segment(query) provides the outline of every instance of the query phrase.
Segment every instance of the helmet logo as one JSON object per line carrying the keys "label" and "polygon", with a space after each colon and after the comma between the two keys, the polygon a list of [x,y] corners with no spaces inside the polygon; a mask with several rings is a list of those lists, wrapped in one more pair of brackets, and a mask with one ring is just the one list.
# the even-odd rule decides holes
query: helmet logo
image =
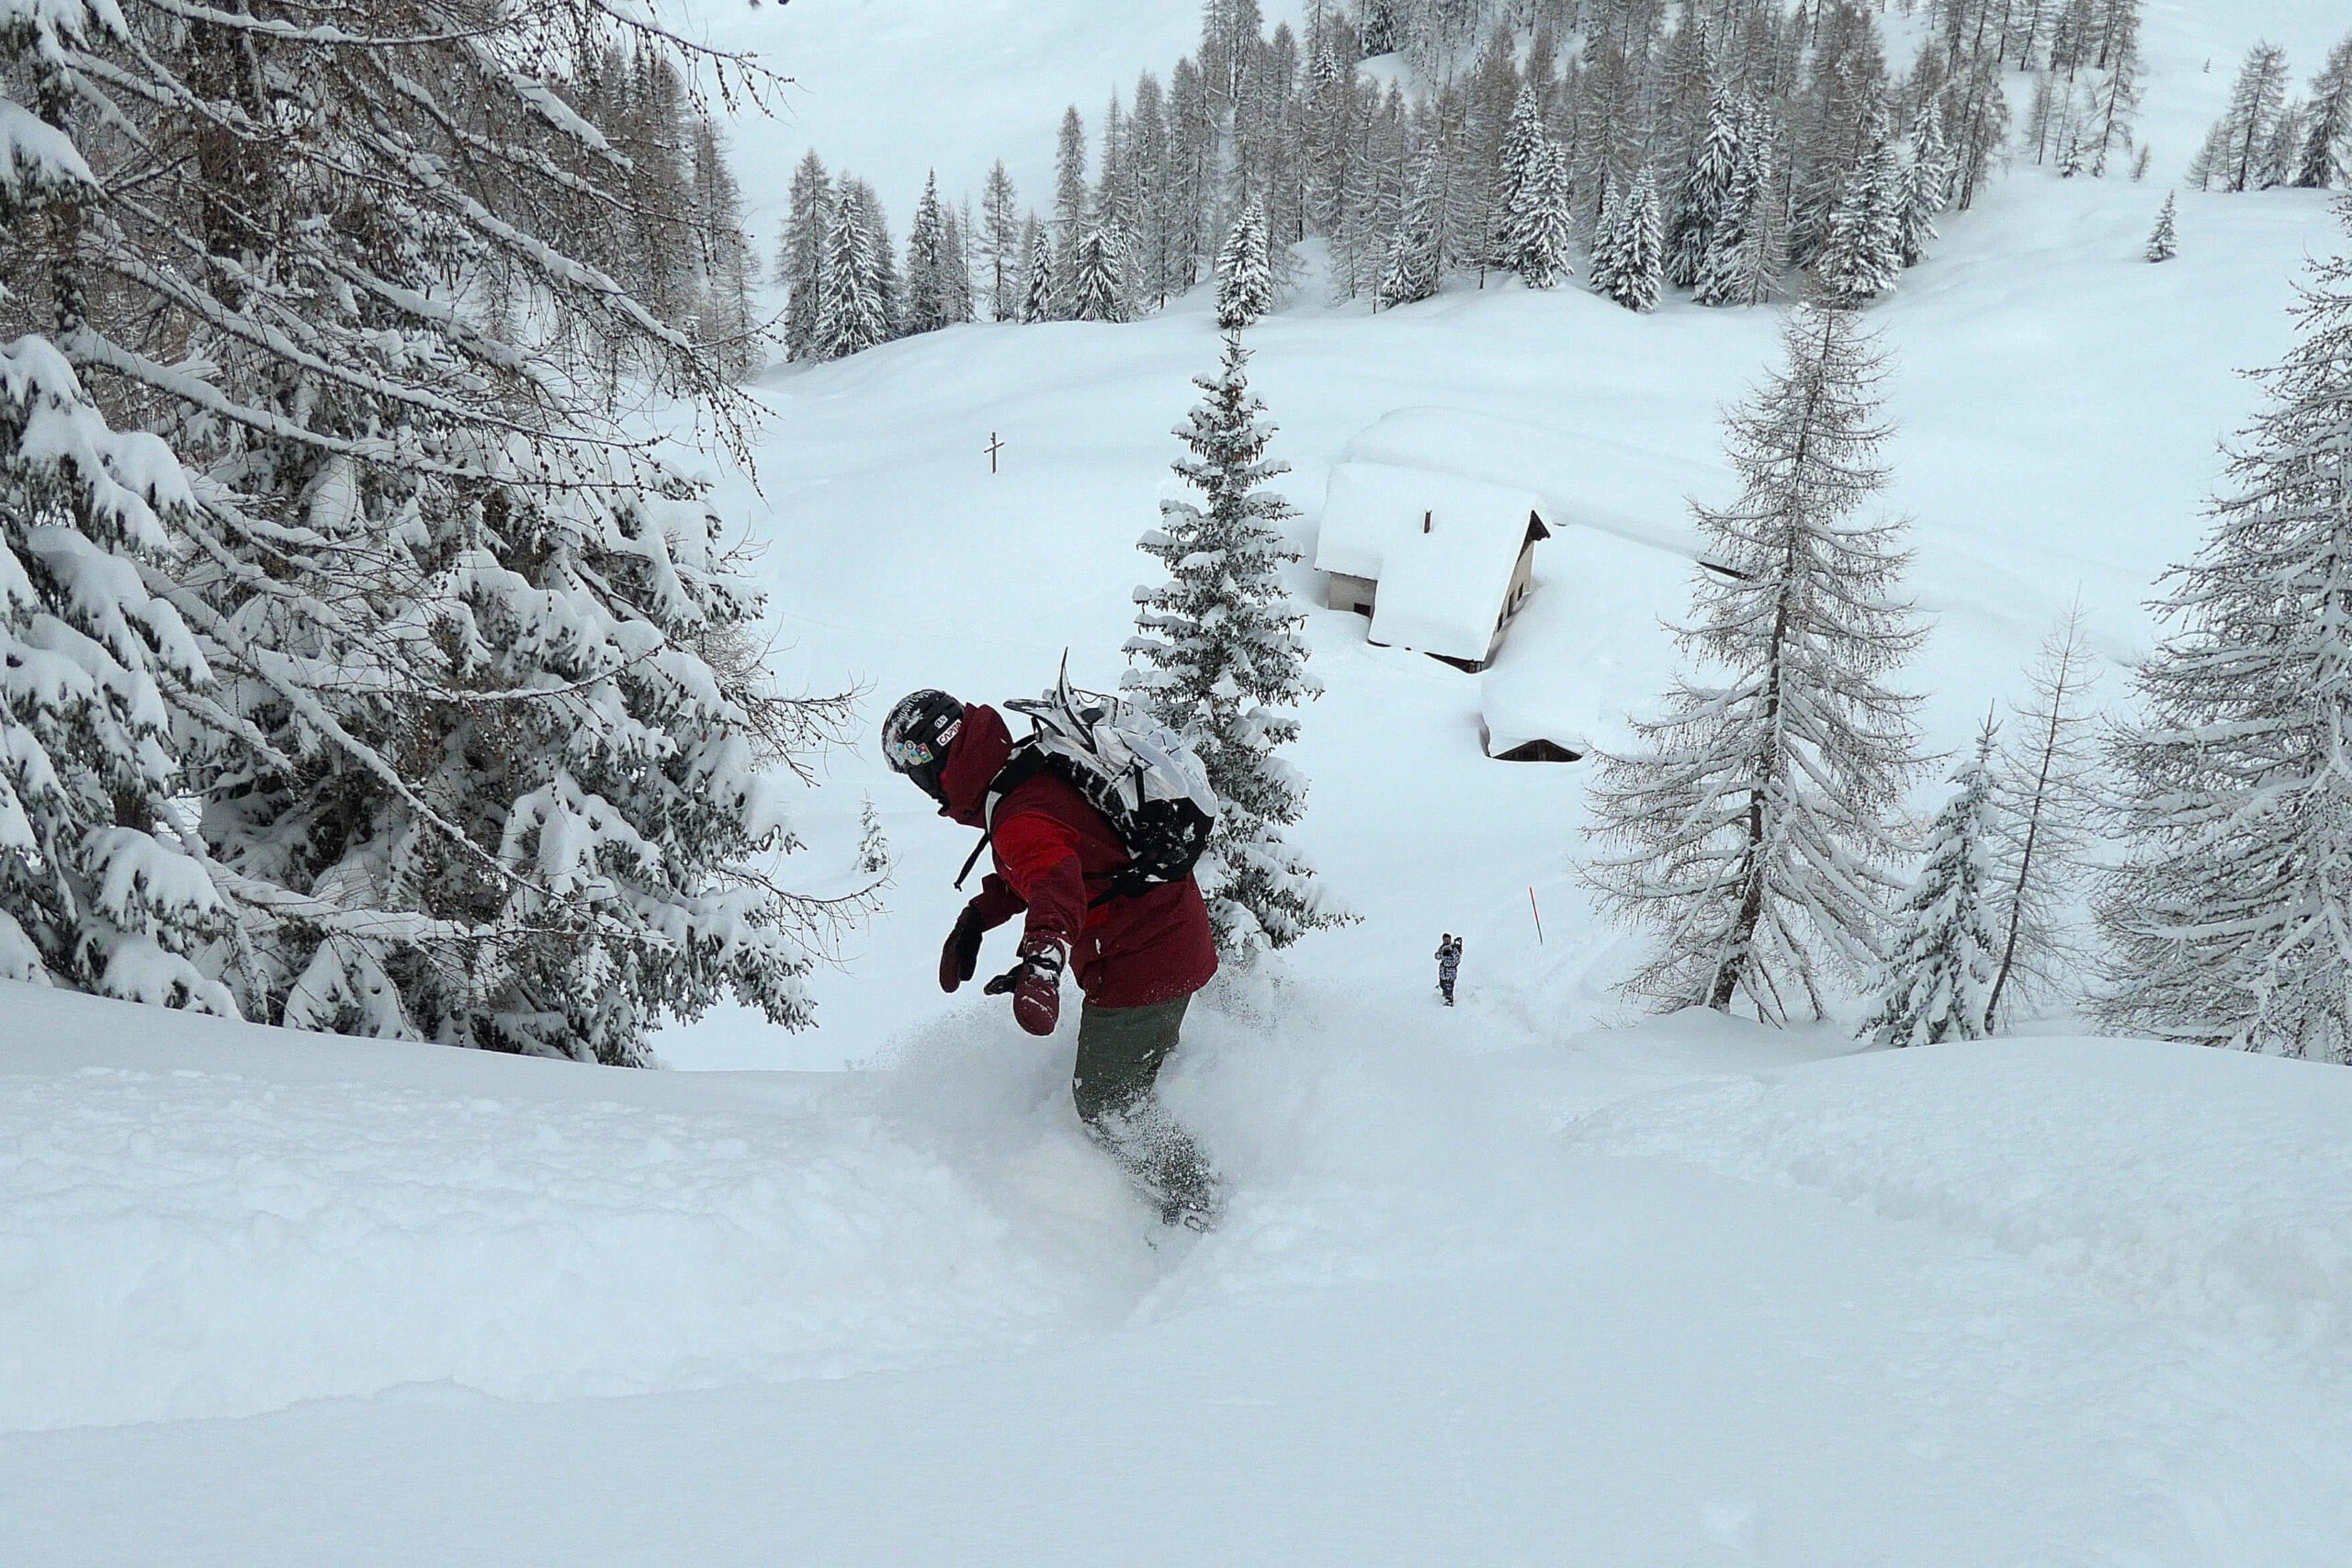
{"label": "helmet logo", "polygon": [[925,767],[944,757],[962,728],[962,719],[958,717],[952,720],[931,740],[895,737],[886,741],[884,749],[888,758],[899,771],[907,772]]}

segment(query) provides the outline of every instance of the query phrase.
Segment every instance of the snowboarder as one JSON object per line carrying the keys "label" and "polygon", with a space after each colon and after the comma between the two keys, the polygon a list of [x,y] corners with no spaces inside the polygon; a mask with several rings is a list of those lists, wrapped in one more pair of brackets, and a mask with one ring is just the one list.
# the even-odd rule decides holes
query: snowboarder
{"label": "snowboarder", "polygon": [[1455,1006],[1455,986],[1463,953],[1463,940],[1450,933],[1442,933],[1441,944],[1435,954],[1439,968],[1439,989],[1446,1007]]}
{"label": "snowboarder", "polygon": [[1114,897],[1102,891],[1130,856],[1106,819],[1066,780],[1051,772],[1034,772],[996,799],[992,790],[1012,753],[1013,740],[1001,714],[985,705],[965,705],[939,690],[922,690],[901,699],[884,722],[883,741],[887,762],[939,803],[943,817],[987,832],[994,867],[957,919],[940,954],[939,982],[950,994],[974,976],[984,934],[1026,910],[1015,966],[986,986],[989,995],[1011,995],[1015,1020],[1031,1035],[1051,1035],[1059,1018],[1061,979],[1073,964],[1083,999],[1071,1089],[1078,1112],[1091,1134],[1159,1201],[1162,1223],[1204,1231],[1215,1223],[1218,1207],[1214,1178],[1190,1137],[1166,1115],[1153,1090],[1159,1072],[1176,1045],[1191,997],[1216,973],[1216,959],[1204,899],[1192,876]]}

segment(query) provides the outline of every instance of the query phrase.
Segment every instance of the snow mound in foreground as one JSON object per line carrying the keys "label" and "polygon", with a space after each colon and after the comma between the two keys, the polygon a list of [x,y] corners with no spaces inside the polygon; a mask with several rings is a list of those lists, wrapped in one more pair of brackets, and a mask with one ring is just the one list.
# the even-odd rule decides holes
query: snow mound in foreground
{"label": "snow mound in foreground", "polygon": [[[1224,1160],[1237,1196],[1227,1231],[1202,1247],[1153,1249],[1159,1225],[1080,1133],[1067,1098],[1070,1040],[1028,1041],[993,1007],[975,1007],[911,1043],[894,1070],[847,1075],[650,1074],[300,1035],[13,985],[0,988],[0,1430],[234,1416],[434,1382],[534,1401],[781,1382],[997,1355],[1215,1300],[1375,1277],[1442,1273],[1469,1258],[1523,1249],[1551,1142],[1531,1120],[1518,1137],[1495,1137],[1468,1090],[1354,1018],[1278,1043],[1227,1016],[1198,1015],[1168,1092]],[[1491,1150],[1465,1167],[1465,1141]]]}
{"label": "snow mound in foreground", "polygon": [[447,1380],[504,1397],[553,1398],[831,1374],[1023,1342],[1039,1323],[1087,1315],[1102,1274],[1034,1235],[1012,1242],[1003,1206],[821,1078],[682,1079],[300,1037],[8,987],[0,1130],[0,1429],[247,1414],[309,1399]]}
{"label": "snow mound in foreground", "polygon": [[2054,1280],[2352,1365],[2351,1076],[2322,1067],[2124,1042],[2034,1042],[1835,1059],[1785,1071],[1789,1042],[1706,1018],[1494,1053],[1498,1021],[1471,1010],[1385,1010],[1334,989],[1232,991],[1196,1016],[1165,1088],[1229,1179],[1229,1223],[1197,1245],[1167,1237],[1079,1133],[1068,1101],[1069,1039],[1031,1042],[978,1005],[910,1043],[890,1070],[839,1075],[635,1073],[292,1034],[9,985],[0,1003],[0,1430],[255,1414],[306,1401],[440,1384],[531,1401],[803,1380],[1003,1356],[1080,1337],[1377,1281],[1471,1280],[1496,1265],[1568,1256],[1629,1226],[1655,1252],[1704,1246],[1699,1217],[1615,1204],[1617,1156],[1668,1159],[1757,1182],[1797,1185],[2020,1255]]}
{"label": "snow mound in foreground", "polygon": [[2352,1371],[2352,1077],[2340,1067],[2176,1044],[2101,1039],[2022,1039],[1864,1055],[1799,1068],[1770,1081],[1717,1079],[1625,1100],[1573,1121],[1566,1133],[1573,1147],[1601,1154],[1668,1157],[1746,1179],[1814,1189],[1879,1213],[1988,1242],[2135,1305],[2230,1333],[2290,1344]]}

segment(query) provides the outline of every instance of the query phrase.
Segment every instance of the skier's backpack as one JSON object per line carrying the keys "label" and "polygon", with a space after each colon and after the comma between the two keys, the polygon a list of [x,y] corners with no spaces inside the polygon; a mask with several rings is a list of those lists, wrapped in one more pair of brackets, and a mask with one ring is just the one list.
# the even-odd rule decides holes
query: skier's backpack
{"label": "skier's backpack", "polygon": [[1034,733],[1019,741],[988,792],[984,820],[991,819],[1000,800],[1038,773],[1051,772],[1068,783],[1106,820],[1130,857],[1093,904],[1140,894],[1154,886],[1181,881],[1191,874],[1209,841],[1220,808],[1202,762],[1175,733],[1125,699],[1070,687],[1065,664],[1056,687],[1036,699],[1009,701],[1004,706],[1030,717]]}

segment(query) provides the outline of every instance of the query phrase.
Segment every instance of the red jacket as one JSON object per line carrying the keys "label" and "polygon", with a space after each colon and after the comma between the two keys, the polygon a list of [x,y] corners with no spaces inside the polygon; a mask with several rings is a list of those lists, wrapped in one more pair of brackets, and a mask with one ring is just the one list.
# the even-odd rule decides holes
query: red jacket
{"label": "red jacket", "polygon": [[[995,867],[970,905],[991,930],[1026,908],[1025,934],[1057,937],[1069,944],[1072,967],[1086,998],[1100,1008],[1149,1006],[1188,996],[1206,984],[1217,968],[1212,931],[1195,879],[1153,886],[1140,895],[1093,902],[1129,857],[1108,823],[1069,783],[1051,773],[1040,773],[1017,785],[999,803],[994,815],[991,843]],[[948,801],[943,814],[969,827],[985,828],[986,792],[1009,758],[1013,743],[1002,718],[989,706],[968,705],[940,781]]]}

